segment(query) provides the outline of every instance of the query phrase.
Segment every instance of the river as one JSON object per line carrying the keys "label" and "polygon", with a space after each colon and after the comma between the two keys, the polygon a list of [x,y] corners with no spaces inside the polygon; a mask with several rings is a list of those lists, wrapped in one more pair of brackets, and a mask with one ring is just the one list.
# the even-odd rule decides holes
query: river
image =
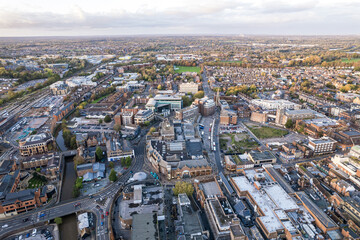
{"label": "river", "polygon": [[[68,200],[73,198],[72,194],[72,190],[76,179],[76,173],[74,168],[73,157],[66,157],[65,160],[64,177],[61,195],[60,197],[61,201],[63,201]],[[70,240],[74,239],[74,240],[78,238],[77,221],[76,216],[77,215],[74,214],[63,217],[63,224],[61,224],[59,229],[60,231],[60,239]]]}

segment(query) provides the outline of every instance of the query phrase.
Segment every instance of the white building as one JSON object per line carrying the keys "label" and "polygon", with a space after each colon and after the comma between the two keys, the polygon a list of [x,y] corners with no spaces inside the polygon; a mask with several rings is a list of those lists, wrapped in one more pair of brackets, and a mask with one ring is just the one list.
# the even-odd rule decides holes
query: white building
{"label": "white building", "polygon": [[189,93],[189,92],[193,94],[197,93],[198,91],[198,85],[197,83],[193,83],[189,82],[191,83],[181,83],[179,86],[179,92],[184,93]]}
{"label": "white building", "polygon": [[255,99],[251,100],[252,105],[253,104],[261,107],[264,109],[272,110],[273,109],[301,109],[301,105],[294,103],[290,101],[281,99],[279,100],[268,100],[258,99]]}

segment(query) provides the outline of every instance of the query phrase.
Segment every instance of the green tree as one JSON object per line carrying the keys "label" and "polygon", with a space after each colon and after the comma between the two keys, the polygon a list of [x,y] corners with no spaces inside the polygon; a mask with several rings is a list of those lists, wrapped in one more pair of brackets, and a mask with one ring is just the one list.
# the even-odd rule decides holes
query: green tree
{"label": "green tree", "polygon": [[114,162],[110,161],[112,162],[109,162],[109,166],[108,164],[109,168],[113,169],[114,167]]}
{"label": "green tree", "polygon": [[117,172],[113,169],[112,168],[109,176],[109,180],[113,182],[115,182],[117,179]]}
{"label": "green tree", "polygon": [[182,99],[183,103],[183,107],[187,107],[191,105],[192,101],[192,96],[191,98],[188,96],[183,96]]}
{"label": "green tree", "polygon": [[75,187],[79,189],[81,189],[83,186],[83,178],[82,177],[78,177],[75,182]]}
{"label": "green tree", "polygon": [[76,109],[75,114],[74,112],[75,116],[76,117],[80,117],[80,113],[79,109]]}
{"label": "green tree", "polygon": [[176,182],[174,189],[173,187],[173,192],[176,196],[181,193],[185,193],[189,196],[191,196],[193,194],[194,190],[193,185],[190,183],[185,182],[181,181],[177,181],[179,182]]}
{"label": "green tree", "polygon": [[204,96],[204,91],[199,91],[193,95],[195,96],[193,97],[200,99],[198,98],[203,98]]}
{"label": "green tree", "polygon": [[149,126],[150,125],[150,121],[145,121],[144,124],[145,126]]}
{"label": "green tree", "polygon": [[108,115],[106,115],[104,119],[104,122],[107,123],[111,122],[111,117]]}
{"label": "green tree", "polygon": [[42,169],[38,167],[37,169],[36,167],[36,171],[38,174],[41,170]]}
{"label": "green tree", "polygon": [[121,166],[124,167],[125,167],[126,163],[126,159],[124,158],[122,158],[121,161]]}
{"label": "green tree", "polygon": [[162,90],[162,85],[160,83],[157,88],[158,90]]}
{"label": "green tree", "polygon": [[95,151],[96,155],[96,156],[98,160],[102,160],[104,156],[103,154],[103,150],[98,146],[96,148],[96,153]]}
{"label": "green tree", "polygon": [[76,198],[80,196],[80,189],[76,188],[76,185],[75,187],[74,185],[72,194],[74,198]]}
{"label": "green tree", "polygon": [[149,131],[151,133],[155,132],[156,130],[156,128],[155,127],[151,127]]}
{"label": "green tree", "polygon": [[71,149],[76,149],[77,147],[76,136],[72,136],[70,141],[70,145]]}
{"label": "green tree", "polygon": [[294,127],[294,123],[293,123],[292,119],[288,119],[286,123],[285,122],[285,127],[289,129],[292,129]]}
{"label": "green tree", "polygon": [[132,162],[132,158],[129,156],[127,157],[126,157],[125,161],[125,165],[128,167],[130,167]]}
{"label": "green tree", "polygon": [[102,121],[104,120],[100,119],[98,120],[99,124],[102,124],[104,122]]}
{"label": "green tree", "polygon": [[73,160],[74,162],[74,167],[76,171],[77,165],[83,164],[85,161],[83,157],[79,155],[76,155]]}
{"label": "green tree", "polygon": [[60,217],[56,217],[54,220],[54,221],[57,225],[61,225],[62,223],[62,218]]}

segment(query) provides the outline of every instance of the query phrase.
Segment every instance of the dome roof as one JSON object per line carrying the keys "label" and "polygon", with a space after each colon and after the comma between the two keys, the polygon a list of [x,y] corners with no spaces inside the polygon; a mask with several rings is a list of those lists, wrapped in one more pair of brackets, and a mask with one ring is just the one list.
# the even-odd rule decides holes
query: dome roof
{"label": "dome roof", "polygon": [[134,181],[142,181],[146,179],[147,175],[146,173],[142,172],[138,172],[136,173],[135,173],[133,177]]}

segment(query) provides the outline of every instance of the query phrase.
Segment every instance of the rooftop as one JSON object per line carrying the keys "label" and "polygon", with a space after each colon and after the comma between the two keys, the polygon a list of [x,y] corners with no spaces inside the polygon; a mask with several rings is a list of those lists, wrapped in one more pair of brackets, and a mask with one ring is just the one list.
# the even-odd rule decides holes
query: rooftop
{"label": "rooftop", "polygon": [[134,214],[133,217],[132,225],[131,238],[133,240],[156,240],[157,238],[156,227],[154,219],[156,218],[156,214],[152,213],[147,213],[145,214]]}

